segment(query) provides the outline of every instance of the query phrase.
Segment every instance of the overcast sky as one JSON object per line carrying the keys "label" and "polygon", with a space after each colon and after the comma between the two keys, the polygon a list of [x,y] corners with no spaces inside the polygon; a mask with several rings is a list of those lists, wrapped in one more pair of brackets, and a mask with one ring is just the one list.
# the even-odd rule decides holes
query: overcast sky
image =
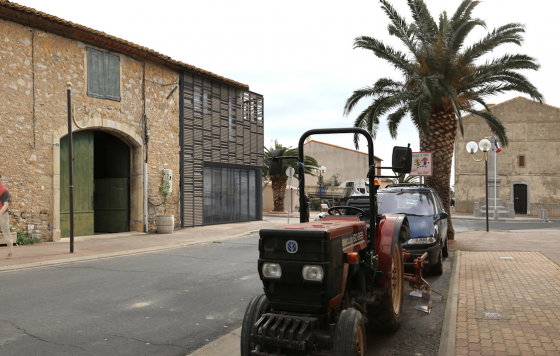
{"label": "overcast sky", "polygon": [[[170,57],[249,85],[251,90],[264,95],[265,105],[265,145],[269,147],[275,138],[285,146],[296,146],[301,133],[312,128],[348,127],[353,125],[354,118],[365,106],[357,107],[349,117],[342,116],[344,103],[354,90],[371,84],[384,75],[400,80],[400,74],[370,52],[352,49],[354,38],[365,35],[375,37],[399,47],[398,39],[387,34],[388,19],[380,8],[378,1],[284,0],[280,1],[246,0],[237,1],[215,0],[194,1],[182,0],[99,0],[93,1],[73,0],[19,0],[15,2],[90,27],[155,50]],[[560,36],[558,23],[559,3],[551,0],[486,0],[475,9],[474,16],[486,20],[489,30],[511,22],[519,22],[527,25],[524,46],[506,45],[486,59],[506,53],[525,53],[537,58],[542,66],[541,71],[525,73],[541,91],[550,105],[560,106],[556,93],[559,81],[557,40]],[[392,140],[383,121],[375,143],[375,154],[389,163],[393,146],[411,144],[414,151],[419,148],[417,131],[408,120],[400,126],[398,139]],[[444,9],[452,15],[461,0],[427,0],[428,7],[436,19]],[[353,149],[351,134],[313,138]],[[410,18],[406,0],[391,1],[403,16]],[[488,103],[498,103],[519,95],[513,93],[488,99]],[[486,30],[480,29],[473,32],[466,42],[471,43],[485,35]],[[367,150],[364,143],[359,150]],[[472,137],[477,141],[483,137]]]}

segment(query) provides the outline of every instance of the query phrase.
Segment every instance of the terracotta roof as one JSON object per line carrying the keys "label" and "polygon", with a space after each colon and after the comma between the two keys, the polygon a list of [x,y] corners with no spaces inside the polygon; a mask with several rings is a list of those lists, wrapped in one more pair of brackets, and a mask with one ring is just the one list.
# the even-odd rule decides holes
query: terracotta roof
{"label": "terracotta roof", "polygon": [[[326,145],[337,148],[347,150],[353,152],[359,153],[361,154],[368,155],[368,153],[363,152],[335,145],[327,143],[314,140],[310,140],[306,142],[305,141],[304,146],[308,144],[309,143],[313,142]],[[380,161],[382,161],[384,160],[374,155],[374,158]]]}
{"label": "terracotta roof", "polygon": [[109,49],[129,55],[133,57],[142,58],[165,66],[177,70],[183,68],[243,89],[249,90],[249,86],[182,62],[173,59],[156,51],[127,41],[105,33],[77,24],[71,22],[19,4],[5,0],[0,0],[0,18],[16,22],[77,40],[86,43]]}

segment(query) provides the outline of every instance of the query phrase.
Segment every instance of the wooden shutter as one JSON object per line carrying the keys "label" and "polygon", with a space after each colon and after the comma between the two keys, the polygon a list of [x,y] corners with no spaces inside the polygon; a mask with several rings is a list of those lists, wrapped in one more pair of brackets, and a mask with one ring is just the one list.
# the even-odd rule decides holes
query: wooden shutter
{"label": "wooden shutter", "polygon": [[87,49],[88,77],[88,96],[105,99],[120,101],[120,58],[117,56],[89,48]]}
{"label": "wooden shutter", "polygon": [[105,61],[106,66],[104,75],[105,93],[105,97],[109,99],[114,100],[120,101],[120,58],[117,56],[105,53],[106,60]]}
{"label": "wooden shutter", "polygon": [[91,49],[88,48],[87,52],[88,78],[88,96],[99,98],[103,98],[102,80],[101,75],[103,65],[102,64],[103,57],[102,52]]}
{"label": "wooden shutter", "polygon": [[519,167],[525,167],[525,157],[524,155],[520,155],[519,158]]}

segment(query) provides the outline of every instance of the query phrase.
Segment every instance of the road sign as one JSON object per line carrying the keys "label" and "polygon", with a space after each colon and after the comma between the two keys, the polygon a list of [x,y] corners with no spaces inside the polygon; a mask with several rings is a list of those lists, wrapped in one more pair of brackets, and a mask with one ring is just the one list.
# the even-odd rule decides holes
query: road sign
{"label": "road sign", "polygon": [[295,172],[295,169],[293,167],[289,167],[287,168],[285,173],[287,177],[292,178]]}
{"label": "road sign", "polygon": [[412,152],[412,167],[411,171],[410,176],[432,176],[432,152]]}

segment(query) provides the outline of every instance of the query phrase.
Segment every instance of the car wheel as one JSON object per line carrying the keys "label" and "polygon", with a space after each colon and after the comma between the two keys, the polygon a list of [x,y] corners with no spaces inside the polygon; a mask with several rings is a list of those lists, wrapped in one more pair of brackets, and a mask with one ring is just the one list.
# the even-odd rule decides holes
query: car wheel
{"label": "car wheel", "polygon": [[448,239],[446,238],[444,246],[442,250],[442,256],[446,258],[447,257],[449,256],[448,245]]}
{"label": "car wheel", "polygon": [[443,257],[442,248],[440,248],[438,256],[438,260],[436,264],[431,266],[430,268],[430,272],[435,275],[442,275],[443,273]]}
{"label": "car wheel", "polygon": [[336,327],[334,339],[334,355],[345,356],[365,356],[365,341],[366,343],[364,323],[360,312],[353,308],[349,308],[341,312]]}
{"label": "car wheel", "polygon": [[249,356],[256,346],[250,341],[250,337],[252,332],[253,327],[260,317],[270,309],[266,295],[262,294],[255,297],[251,300],[246,310],[243,321],[242,326],[240,347],[241,349],[241,356]]}

